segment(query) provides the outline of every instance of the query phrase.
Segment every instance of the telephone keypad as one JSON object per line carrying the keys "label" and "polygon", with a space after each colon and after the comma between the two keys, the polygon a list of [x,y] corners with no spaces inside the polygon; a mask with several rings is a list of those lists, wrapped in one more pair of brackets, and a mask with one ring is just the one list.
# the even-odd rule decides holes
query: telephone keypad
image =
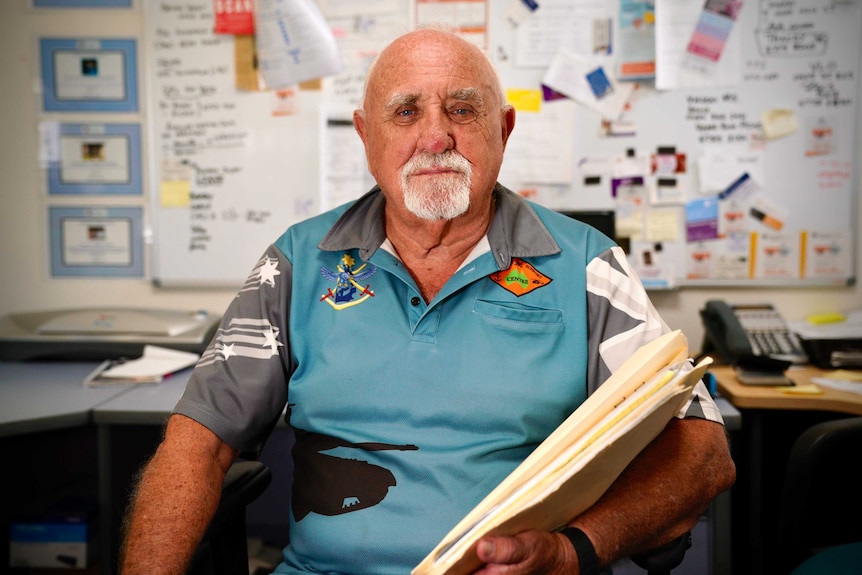
{"label": "telephone keypad", "polygon": [[789,331],[782,317],[776,310],[765,307],[763,308],[737,308],[735,312],[748,336],[755,355],[775,355],[798,356],[803,354],[798,340],[795,334]]}

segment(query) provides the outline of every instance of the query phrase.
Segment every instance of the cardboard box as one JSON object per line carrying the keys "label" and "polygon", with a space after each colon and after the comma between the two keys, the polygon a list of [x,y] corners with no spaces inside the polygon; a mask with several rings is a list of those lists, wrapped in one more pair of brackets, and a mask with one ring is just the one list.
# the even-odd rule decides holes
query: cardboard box
{"label": "cardboard box", "polygon": [[89,527],[88,515],[84,513],[64,513],[58,514],[25,517],[12,522],[10,526],[10,567],[46,567],[76,569],[83,569],[87,568]]}

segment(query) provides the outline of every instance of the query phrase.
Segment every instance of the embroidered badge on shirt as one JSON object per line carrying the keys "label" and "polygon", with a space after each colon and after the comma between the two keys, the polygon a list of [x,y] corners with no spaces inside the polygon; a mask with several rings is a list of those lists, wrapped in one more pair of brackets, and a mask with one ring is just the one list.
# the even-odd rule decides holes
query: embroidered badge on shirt
{"label": "embroidered badge on shirt", "polygon": [[353,257],[348,254],[344,254],[341,259],[342,264],[337,266],[337,272],[333,272],[322,266],[320,270],[325,279],[336,282],[335,290],[328,288],[326,293],[320,297],[320,301],[325,301],[335,309],[340,310],[362,303],[370,297],[374,297],[374,293],[369,284],[364,287],[358,283],[372,276],[376,271],[377,267],[366,263],[354,270],[355,261]]}
{"label": "embroidered badge on shirt", "polygon": [[552,279],[544,275],[529,263],[517,258],[513,258],[512,263],[508,269],[494,273],[489,276],[495,283],[519,297],[536,289],[544,286],[550,283]]}

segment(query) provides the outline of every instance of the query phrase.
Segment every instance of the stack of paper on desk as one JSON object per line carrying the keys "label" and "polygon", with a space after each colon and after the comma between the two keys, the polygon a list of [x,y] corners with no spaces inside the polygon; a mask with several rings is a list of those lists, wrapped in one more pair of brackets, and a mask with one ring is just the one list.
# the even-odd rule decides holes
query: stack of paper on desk
{"label": "stack of paper on desk", "polygon": [[645,345],[627,360],[523,462],[463,519],[413,571],[412,575],[460,575],[472,572],[481,565],[475,553],[475,545],[481,537],[491,534],[511,535],[530,528],[552,531],[561,527],[595,503],[636,455],[654,439],[686,401],[712,360],[708,358],[692,368],[685,336],[677,329]]}
{"label": "stack of paper on desk", "polygon": [[195,364],[200,357],[200,354],[145,344],[142,356],[136,359],[125,361],[105,361],[92,373],[85,380],[85,385],[89,387],[95,387],[124,384],[145,383],[159,383],[167,376]]}

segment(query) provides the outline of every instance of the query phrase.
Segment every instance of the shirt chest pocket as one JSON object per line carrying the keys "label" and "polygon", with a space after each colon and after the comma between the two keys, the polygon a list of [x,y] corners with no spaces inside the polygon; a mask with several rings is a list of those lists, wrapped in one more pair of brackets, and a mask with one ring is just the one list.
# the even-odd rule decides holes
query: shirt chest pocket
{"label": "shirt chest pocket", "polygon": [[562,310],[537,307],[511,302],[495,301],[476,299],[472,310],[485,324],[504,330],[521,333],[538,333],[562,330],[564,326]]}

